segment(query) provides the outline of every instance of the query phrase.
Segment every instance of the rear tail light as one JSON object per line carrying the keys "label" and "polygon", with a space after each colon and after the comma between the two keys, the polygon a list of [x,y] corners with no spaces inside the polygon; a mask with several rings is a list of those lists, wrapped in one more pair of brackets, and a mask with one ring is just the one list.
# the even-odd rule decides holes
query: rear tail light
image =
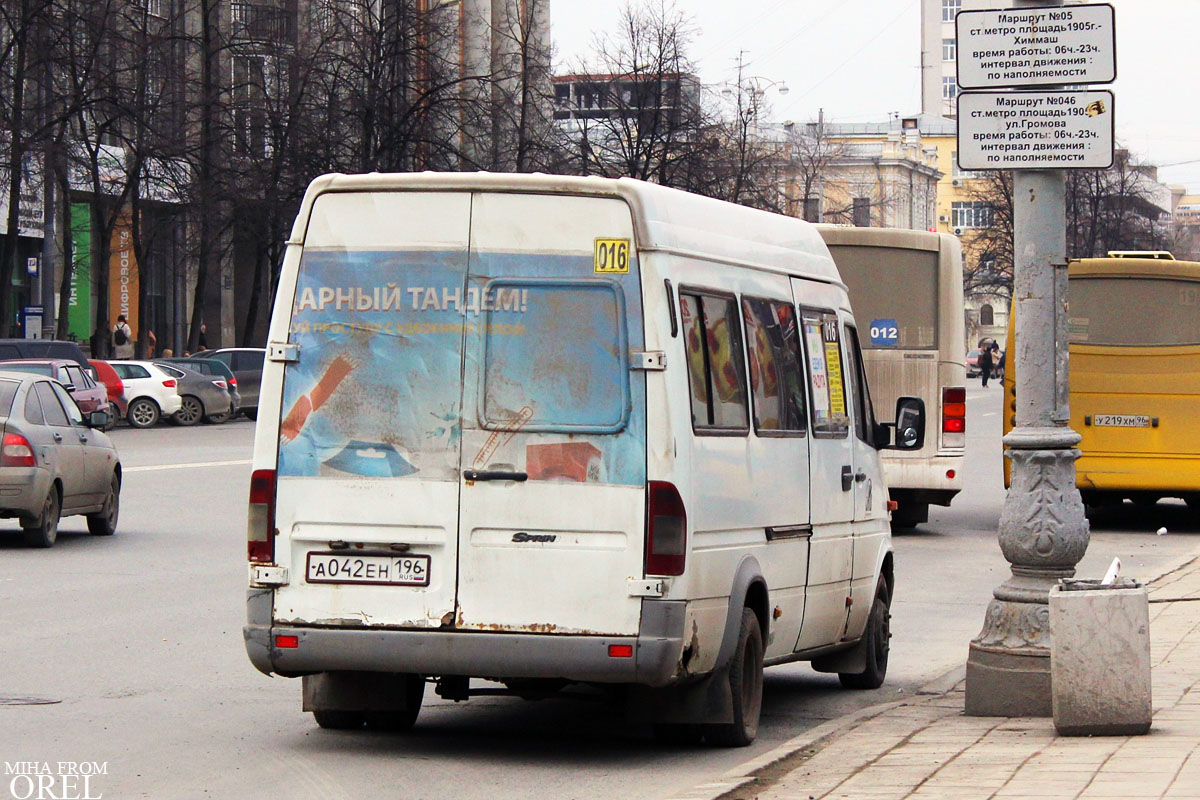
{"label": "rear tail light", "polygon": [[657,575],[681,575],[684,569],[686,553],[686,511],[681,496],[673,483],[652,481],[647,483],[647,508],[645,573]]}
{"label": "rear tail light", "polygon": [[178,385],[175,379],[167,379],[162,382],[163,386],[169,388],[174,388]]}
{"label": "rear tail light", "polygon": [[239,385],[238,384],[236,377],[233,378],[229,378],[229,385],[235,388]]}
{"label": "rear tail light", "polygon": [[274,559],[274,534],[276,487],[276,470],[256,470],[251,474],[247,532],[248,538],[248,561],[258,563],[271,563]]}
{"label": "rear tail light", "polygon": [[942,445],[949,447],[961,447],[965,445],[966,414],[966,392],[965,387],[944,387],[942,393]]}
{"label": "rear tail light", "polygon": [[0,466],[13,467],[31,467],[37,464],[32,448],[29,442],[24,436],[10,432],[4,434],[2,447],[0,447]]}
{"label": "rear tail light", "polygon": [[226,381],[218,379],[211,382],[216,386],[223,390],[228,390],[228,387]]}

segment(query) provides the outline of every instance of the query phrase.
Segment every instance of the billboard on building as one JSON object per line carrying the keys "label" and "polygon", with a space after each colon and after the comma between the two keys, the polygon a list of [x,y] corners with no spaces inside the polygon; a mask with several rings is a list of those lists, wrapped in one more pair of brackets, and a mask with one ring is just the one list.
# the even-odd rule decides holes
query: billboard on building
{"label": "billboard on building", "polygon": [[133,244],[132,211],[127,208],[121,212],[112,231],[109,265],[109,314],[108,327],[110,331],[115,324],[119,315],[124,315],[135,338],[138,336],[138,299],[139,273]]}
{"label": "billboard on building", "polygon": [[81,341],[87,341],[91,334],[92,319],[91,266],[91,208],[89,203],[72,203],[70,209],[72,248],[72,267],[70,281],[70,293],[66,312],[68,320],[68,334]]}
{"label": "billboard on building", "polygon": [[[18,223],[18,235],[36,238],[44,238],[45,210],[43,179],[43,161],[40,153],[25,153],[22,162],[22,169]],[[0,146],[0,235],[8,234],[10,172],[8,166],[8,151],[6,146]]]}

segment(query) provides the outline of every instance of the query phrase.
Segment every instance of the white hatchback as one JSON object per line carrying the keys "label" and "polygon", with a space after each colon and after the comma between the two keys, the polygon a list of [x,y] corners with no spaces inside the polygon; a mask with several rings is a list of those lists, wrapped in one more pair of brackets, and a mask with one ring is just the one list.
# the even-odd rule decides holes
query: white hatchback
{"label": "white hatchback", "polygon": [[169,417],[179,411],[182,403],[175,377],[154,363],[147,361],[114,361],[109,362],[123,382],[128,408],[126,417],[130,425],[137,428],[151,427],[163,417]]}

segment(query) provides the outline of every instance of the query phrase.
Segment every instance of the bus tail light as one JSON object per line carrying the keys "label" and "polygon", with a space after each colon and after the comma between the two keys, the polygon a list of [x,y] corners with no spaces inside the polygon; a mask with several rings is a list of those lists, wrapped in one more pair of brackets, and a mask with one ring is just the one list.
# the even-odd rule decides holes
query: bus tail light
{"label": "bus tail light", "polygon": [[251,563],[271,563],[274,559],[274,533],[276,490],[276,470],[256,470],[251,474],[247,532],[248,538],[248,558]]}
{"label": "bus tail light", "polygon": [[966,392],[965,387],[944,387],[942,393],[942,445],[946,447],[965,447],[966,413]]}
{"label": "bus tail light", "polygon": [[645,573],[657,575],[681,575],[684,570],[686,554],[686,511],[681,497],[676,487],[668,482],[650,481],[647,485],[647,505]]}

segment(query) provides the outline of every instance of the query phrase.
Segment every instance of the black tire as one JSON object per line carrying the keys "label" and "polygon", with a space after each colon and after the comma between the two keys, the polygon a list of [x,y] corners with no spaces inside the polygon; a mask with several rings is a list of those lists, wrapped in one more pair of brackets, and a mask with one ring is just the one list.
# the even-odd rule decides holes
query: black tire
{"label": "black tire", "polygon": [[705,726],[705,733],[710,743],[724,747],[744,747],[752,743],[756,737],[761,711],[763,680],[763,643],[760,625],[757,617],[751,609],[744,607],[737,645],[730,664],[729,679],[733,702],[733,722]]}
{"label": "black tire", "polygon": [[159,421],[161,414],[159,407],[153,400],[144,397],[136,399],[129,404],[127,415],[127,419],[131,427],[142,429],[153,427]]}
{"label": "black tire", "polygon": [[881,576],[878,583],[874,601],[864,634],[864,645],[866,649],[866,670],[860,674],[839,673],[839,680],[844,688],[867,690],[876,689],[883,685],[886,676],[890,646],[890,596],[885,579]]}
{"label": "black tire", "polygon": [[206,424],[222,424],[229,420],[232,415],[229,411],[221,413],[205,415],[202,421]]}
{"label": "black tire", "polygon": [[24,540],[27,546],[39,548],[51,548],[56,542],[61,510],[61,502],[57,486],[52,484],[43,505],[42,512],[36,520],[30,521],[22,521]]}
{"label": "black tire", "polygon": [[109,492],[106,497],[104,506],[100,511],[86,516],[88,531],[93,535],[102,536],[113,535],[116,531],[119,515],[121,481],[118,475],[114,474],[111,479]]}
{"label": "black tire", "polygon": [[332,730],[357,730],[363,727],[365,720],[364,712],[358,711],[324,710],[313,710],[313,718],[321,728]]}
{"label": "black tire", "polygon": [[199,423],[204,417],[204,410],[203,403],[196,397],[189,395],[185,395],[181,397],[181,407],[172,417],[172,421],[181,426],[193,426]]}
{"label": "black tire", "polygon": [[370,711],[364,712],[365,720],[367,727],[375,731],[397,733],[409,731],[413,726],[420,712],[425,686],[425,682],[422,676],[416,675],[406,675],[402,678],[405,682],[404,690],[407,707],[401,711]]}
{"label": "black tire", "polygon": [[244,409],[242,412],[247,418],[253,421],[257,421],[257,408]]}

